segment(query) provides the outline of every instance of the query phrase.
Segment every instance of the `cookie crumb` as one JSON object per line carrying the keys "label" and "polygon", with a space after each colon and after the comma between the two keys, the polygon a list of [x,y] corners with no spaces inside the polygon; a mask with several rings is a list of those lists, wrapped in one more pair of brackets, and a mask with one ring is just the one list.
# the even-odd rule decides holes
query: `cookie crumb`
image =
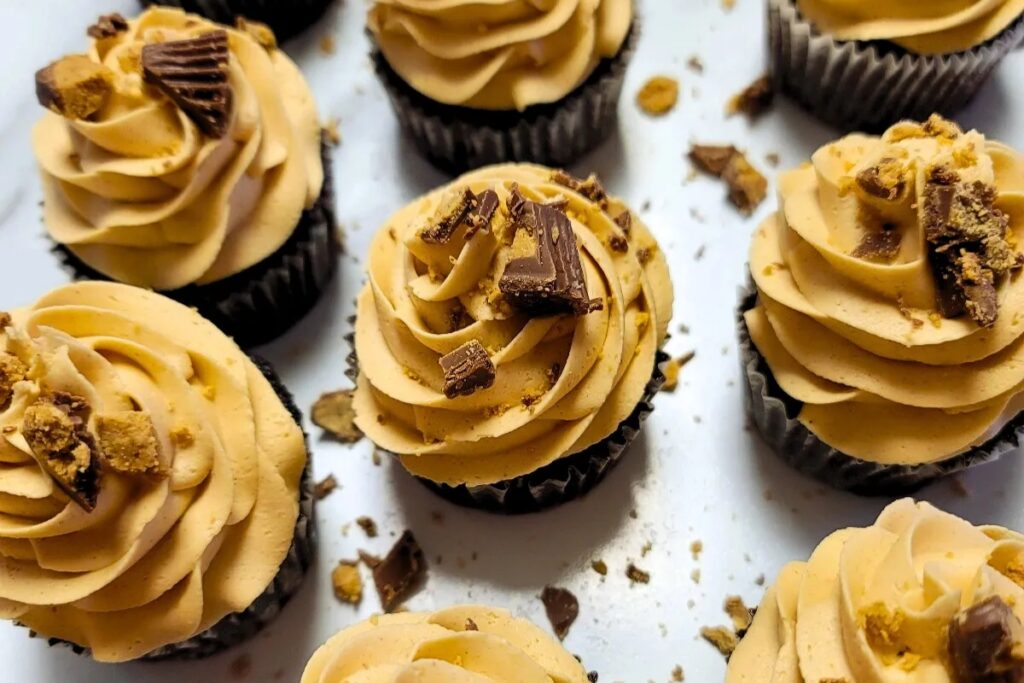
{"label": "cookie crumb", "polygon": [[702,627],[700,630],[700,636],[715,647],[723,656],[728,657],[732,654],[738,643],[738,637],[734,632],[723,626],[715,627]]}
{"label": "cookie crumb", "polygon": [[646,81],[637,94],[636,99],[638,105],[643,112],[651,116],[662,116],[672,111],[676,105],[678,100],[679,85],[677,80],[668,76],[654,76]]}
{"label": "cookie crumb", "polygon": [[696,351],[690,351],[677,358],[673,358],[669,360],[662,366],[662,370],[665,376],[665,381],[662,387],[662,391],[671,393],[677,388],[679,375],[682,368],[692,360],[695,356]]}
{"label": "cookie crumb", "polygon": [[699,539],[693,541],[690,546],[690,550],[692,557],[694,561],[698,561],[703,550],[703,542]]}
{"label": "cookie crumb", "polygon": [[673,669],[671,673],[672,681],[678,683],[684,681],[684,673],[683,669],[680,665],[676,665]]}
{"label": "cookie crumb", "polygon": [[651,578],[649,573],[639,568],[631,562],[626,569],[626,575],[632,585],[641,584],[648,584]]}
{"label": "cookie crumb", "polygon": [[697,74],[703,74],[704,70],[704,63],[698,55],[694,54],[689,57],[686,64],[690,70]]}
{"label": "cookie crumb", "polygon": [[169,475],[169,467],[161,459],[154,425],[148,412],[136,411],[121,411],[112,413],[98,414],[95,422],[98,446],[104,460],[104,464],[114,471],[128,475],[142,475],[157,478],[163,478]]}

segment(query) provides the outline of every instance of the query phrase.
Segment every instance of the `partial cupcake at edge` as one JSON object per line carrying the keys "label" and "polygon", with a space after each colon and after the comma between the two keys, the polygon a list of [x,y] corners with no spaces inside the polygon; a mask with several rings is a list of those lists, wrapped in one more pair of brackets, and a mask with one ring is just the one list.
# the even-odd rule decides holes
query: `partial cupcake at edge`
{"label": "partial cupcake at edge", "polygon": [[0,616],[15,621],[37,636],[103,662],[203,658],[251,637],[276,616],[301,583],[312,559],[315,530],[307,451],[297,409],[267,363],[251,360],[238,346],[195,311],[152,292],[116,283],[92,282],[65,286],[47,293],[33,305],[0,315]]}
{"label": "partial cupcake at edge", "polygon": [[105,15],[87,30],[92,39],[86,53],[61,58],[35,74],[38,101],[49,110],[33,130],[32,142],[43,180],[45,225],[61,257],[78,277],[108,279],[157,290],[195,308],[245,346],[267,341],[287,330],[313,306],[336,269],[338,250],[328,159],[312,94],[295,64],[275,45],[269,28],[253,24],[234,30],[172,8],[154,8],[129,21],[118,15]]}
{"label": "partial cupcake at edge", "polygon": [[558,0],[542,3],[482,3],[464,0],[433,5],[415,0],[374,0],[367,18],[376,68],[403,129],[430,161],[453,174],[491,164],[517,161],[566,166],[608,138],[614,131],[625,71],[640,31],[632,0]]}
{"label": "partial cupcake at edge", "polygon": [[359,368],[354,401],[357,426],[381,449],[399,456],[402,466],[440,494],[461,504],[510,513],[529,512],[568,500],[589,490],[619,458],[652,408],[651,399],[664,380],[657,361],[672,312],[673,294],[665,256],[645,225],[618,199],[608,196],[594,176],[584,180],[542,166],[508,165],[484,168],[420,198],[391,217],[372,241],[368,262],[368,281],[358,297],[352,362]]}
{"label": "partial cupcake at edge", "polygon": [[967,105],[996,68],[1024,37],[1024,0],[997,0],[950,2],[909,2],[898,0],[767,0],[770,65],[777,84],[825,121],[850,129],[878,132],[902,119],[924,119],[933,113],[952,115]]}
{"label": "partial cupcake at edge", "polygon": [[904,499],[889,505],[872,526],[838,530],[820,543],[807,562],[793,562],[783,567],[774,585],[767,590],[751,624],[729,661],[725,683],[766,683],[777,681],[804,683],[889,681],[974,683],[1022,680],[1024,667],[1024,535],[998,526],[977,526],[925,503]]}
{"label": "partial cupcake at edge", "polygon": [[357,677],[361,680],[416,681],[420,683],[453,683],[458,681],[536,683],[588,683],[587,673],[579,661],[549,635],[527,620],[515,617],[505,610],[465,604],[428,613],[407,613],[376,616],[340,632],[320,647],[307,664],[300,683],[339,683]]}
{"label": "partial cupcake at edge", "polygon": [[139,0],[142,6],[159,5],[177,7],[191,13],[199,14],[216,22],[233,25],[240,20],[261,22],[268,25],[280,39],[285,40],[299,33],[313,24],[321,17],[335,0]]}
{"label": "partial cupcake at edge", "polygon": [[808,163],[779,177],[779,210],[755,231],[748,258],[755,291],[743,300],[740,325],[741,350],[754,419],[769,445],[790,464],[837,487],[869,495],[911,490],[934,479],[998,457],[1018,446],[1024,421],[1024,283],[1020,242],[1024,229],[1024,159],[1016,150],[935,116],[924,123],[902,122],[879,136],[852,135],[820,148]]}

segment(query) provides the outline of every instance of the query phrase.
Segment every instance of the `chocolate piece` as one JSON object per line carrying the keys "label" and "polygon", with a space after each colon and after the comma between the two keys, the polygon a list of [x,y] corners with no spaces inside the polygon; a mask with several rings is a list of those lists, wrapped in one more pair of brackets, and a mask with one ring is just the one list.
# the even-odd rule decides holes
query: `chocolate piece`
{"label": "chocolate piece", "polygon": [[464,630],[469,631],[479,631],[479,627],[472,618],[467,618]]}
{"label": "chocolate piece", "polygon": [[596,174],[592,174],[585,180],[575,177],[563,170],[555,170],[551,177],[552,181],[573,191],[596,203],[603,209],[607,209],[608,197]]}
{"label": "chocolate piece", "polygon": [[451,190],[443,197],[440,205],[435,212],[435,222],[421,231],[420,236],[423,241],[432,244],[443,244],[449,241],[457,228],[461,225],[476,204],[476,198],[471,189],[468,186]]}
{"label": "chocolate piece", "polygon": [[869,196],[889,202],[899,201],[904,195],[908,187],[907,179],[908,170],[900,160],[890,157],[882,159],[876,164],[860,171],[856,176],[856,183],[858,188]]}
{"label": "chocolate piece", "polygon": [[499,282],[499,288],[511,304],[530,315],[540,316],[564,313],[583,315],[600,308],[601,302],[588,297],[585,277],[570,220],[565,214],[551,207],[525,200],[521,201],[510,198],[509,206],[515,225],[517,242],[521,232],[527,233],[532,241],[532,253],[510,260]]}
{"label": "chocolate piece", "polygon": [[361,528],[368,538],[376,538],[378,534],[378,531],[376,523],[370,516],[359,516],[356,520],[357,525]]}
{"label": "chocolate piece", "polygon": [[695,166],[704,171],[713,175],[721,177],[730,162],[739,152],[735,146],[729,145],[724,146],[693,144],[688,155]]}
{"label": "chocolate piece", "polygon": [[87,30],[87,35],[95,39],[101,39],[113,37],[120,33],[128,30],[129,26],[127,21],[120,13],[110,13],[112,14],[101,15],[95,24],[91,25]]}
{"label": "chocolate piece", "polygon": [[482,230],[486,231],[490,229],[491,222],[500,204],[500,200],[496,192],[492,190],[486,190],[476,196],[476,204],[474,208],[466,218],[466,222],[468,226],[465,236],[466,241],[470,239],[478,232]]}
{"label": "chocolate piece", "polygon": [[26,409],[22,423],[21,432],[40,465],[69,497],[74,502],[87,512],[92,512],[95,508],[99,493],[100,465],[96,446],[86,427],[90,409],[84,399],[62,392],[55,392],[41,397]]}
{"label": "chocolate piece", "polygon": [[322,394],[312,407],[311,416],[313,423],[320,427],[343,443],[353,443],[361,439],[363,435],[355,424],[355,413],[353,405],[353,391],[349,389]]}
{"label": "chocolate piece", "polygon": [[630,236],[632,228],[632,215],[629,210],[625,210],[614,218],[614,222],[621,228],[628,238]]}
{"label": "chocolate piece", "polygon": [[375,584],[384,612],[391,613],[425,573],[426,565],[424,554],[410,531],[405,531],[386,556],[372,570]]}
{"label": "chocolate piece", "polygon": [[742,153],[736,153],[728,163],[722,174],[722,178],[728,187],[728,195],[733,204],[743,213],[747,215],[751,214],[764,199],[767,193],[767,180],[758,170],[753,167]]}
{"label": "chocolate piece", "polygon": [[142,475],[159,478],[163,478],[169,476],[169,468],[161,461],[158,443],[152,419],[147,412],[135,411],[124,411],[97,415],[96,422],[97,443],[107,466],[113,471],[128,475]]}
{"label": "chocolate piece", "polygon": [[322,500],[325,498],[338,488],[338,483],[336,478],[332,473],[314,485],[313,493],[316,500]]}
{"label": "chocolate piece", "polygon": [[1020,639],[1022,630],[1021,624],[1005,601],[998,596],[992,596],[955,615],[949,627],[948,651],[957,683],[1019,683],[1024,680],[1024,662]]}
{"label": "chocolate piece", "polygon": [[620,235],[612,234],[608,240],[608,245],[611,250],[620,253],[624,253],[628,251],[628,242],[626,238]]}
{"label": "chocolate piece", "polygon": [[727,106],[727,114],[742,113],[752,118],[759,116],[769,109],[773,101],[775,93],[773,83],[770,76],[766,75],[759,78],[731,98]]}
{"label": "chocolate piece", "polygon": [[865,233],[856,249],[852,252],[852,256],[871,261],[889,262],[899,254],[902,239],[902,235],[898,229],[885,229],[878,231],[870,231]]}
{"label": "chocolate piece", "polygon": [[476,339],[471,341],[440,357],[439,362],[444,374],[443,393],[450,399],[459,396],[468,396],[480,389],[485,389],[493,385],[496,372],[493,364],[483,346]]}
{"label": "chocolate piece", "polygon": [[639,568],[631,562],[626,569],[626,575],[632,584],[648,584],[650,581],[650,574],[647,572]]}
{"label": "chocolate piece", "polygon": [[13,395],[13,388],[16,383],[27,378],[28,368],[26,364],[13,354],[5,352],[0,352],[0,410],[4,410],[8,407]]}
{"label": "chocolate piece", "polygon": [[559,640],[564,640],[570,628],[579,615],[579,603],[574,594],[563,588],[547,586],[542,591],[541,598],[548,618]]}
{"label": "chocolate piece", "polygon": [[35,73],[36,94],[38,102],[43,106],[68,119],[81,120],[89,118],[104,106],[113,89],[113,74],[108,68],[84,55],[69,55],[52,63]]}
{"label": "chocolate piece", "polygon": [[227,31],[217,30],[192,39],[145,45],[142,50],[142,64],[145,80],[155,85],[188,115],[191,120],[207,135],[214,138],[220,138],[227,134],[231,116],[233,100],[228,78],[229,53]]}
{"label": "chocolate piece", "polygon": [[269,51],[277,48],[277,39],[272,29],[265,23],[238,16],[235,22],[235,28],[248,35],[264,48]]}

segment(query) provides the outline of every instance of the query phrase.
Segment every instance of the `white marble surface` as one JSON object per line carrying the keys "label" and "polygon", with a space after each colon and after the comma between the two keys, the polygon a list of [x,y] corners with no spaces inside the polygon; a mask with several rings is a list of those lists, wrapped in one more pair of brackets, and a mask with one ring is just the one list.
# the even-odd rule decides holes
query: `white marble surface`
{"label": "white marble surface", "polygon": [[[684,183],[689,167],[683,156],[690,140],[737,142],[762,166],[765,153],[776,152],[791,166],[836,134],[784,101],[755,125],[721,116],[724,100],[763,71],[762,1],[742,0],[727,14],[717,0],[644,0],[642,41],[627,80],[619,134],[574,169],[599,171],[609,188],[639,208],[650,201],[644,216],[671,257],[677,300],[670,353],[698,349],[675,394],[662,394],[645,433],[622,464],[589,498],[539,516],[511,519],[457,509],[434,497],[395,466],[374,467],[369,442],[349,448],[319,438],[310,427],[317,476],[335,473],[343,487],[319,506],[322,556],[301,592],[272,627],[245,646],[200,663],[105,666],[53,649],[9,624],[0,624],[0,653],[5,681],[127,682],[134,681],[210,683],[232,680],[231,665],[240,655],[252,658],[248,681],[297,680],[310,653],[329,635],[379,609],[371,589],[359,610],[337,603],[330,593],[329,571],[339,559],[353,557],[358,547],[381,553],[405,527],[414,530],[432,561],[428,586],[408,603],[411,609],[430,609],[470,600],[501,605],[546,624],[538,594],[546,583],[567,586],[580,597],[581,615],[565,643],[607,682],[667,681],[675,664],[683,665],[688,681],[708,683],[723,679],[723,658],[696,635],[700,626],[728,622],[720,607],[726,594],[739,594],[755,605],[762,591],[754,579],[763,572],[771,579],[785,561],[805,557],[823,536],[839,526],[868,523],[887,502],[827,491],[781,465],[745,427],[732,316],[737,288],[744,279],[746,245],[756,222],[774,207],[767,201],[755,217],[744,221],[725,201],[722,187],[708,179]],[[302,38],[284,46],[301,65],[313,85],[324,118],[340,117],[343,143],[334,153],[339,218],[347,230],[349,254],[328,294],[308,319],[265,350],[305,410],[322,391],[344,386],[346,321],[362,279],[362,255],[372,234],[394,208],[444,180],[403,141],[367,59],[363,25],[365,0],[344,0]],[[0,309],[24,304],[67,279],[50,255],[40,222],[40,193],[29,142],[29,130],[40,111],[33,94],[32,73],[51,59],[84,48],[84,29],[100,11],[134,12],[134,0],[48,0],[30,3],[1,0],[0,25],[6,26],[0,89]],[[972,520],[1024,527],[1024,470],[1017,454],[963,476],[967,497],[941,482],[920,495]],[[1011,56],[961,120],[1011,144],[1024,147],[1024,90],[1011,86],[1024,65],[1024,52]],[[645,78],[660,72],[681,78],[684,93],[677,111],[654,121],[637,112],[631,97]],[[383,535],[368,541],[354,524],[345,536],[342,527],[366,513],[377,519]],[[631,588],[623,572],[631,559],[653,575],[650,585]],[[707,68],[698,76],[684,66],[691,54],[700,54]],[[593,558],[603,558],[611,572],[603,580],[588,567]],[[338,51],[329,57],[318,49],[323,35],[333,35]],[[699,561],[692,560],[688,545],[697,538],[705,545]],[[699,585],[689,578],[694,568],[702,570]],[[654,549],[641,559],[641,549],[649,540]]]}

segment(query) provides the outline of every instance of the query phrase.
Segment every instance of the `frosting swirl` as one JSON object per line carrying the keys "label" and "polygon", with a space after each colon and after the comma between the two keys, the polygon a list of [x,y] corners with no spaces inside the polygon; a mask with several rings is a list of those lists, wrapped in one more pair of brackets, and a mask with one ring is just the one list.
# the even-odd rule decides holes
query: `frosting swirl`
{"label": "frosting swirl", "polygon": [[[880,463],[919,463],[940,461],[987,440],[1018,412],[1024,372],[1024,339],[1020,322],[1024,309],[1024,278],[1020,278],[1015,244],[1024,234],[1024,158],[1008,147],[935,118],[924,124],[899,123],[880,138],[855,134],[819,149],[809,163],[780,177],[780,210],[757,229],[750,250],[750,269],[759,293],[758,305],[744,315],[752,338],[783,391],[804,404],[798,418],[823,441],[848,455]],[[935,248],[942,229],[958,221],[976,230],[979,223],[965,220],[981,216],[991,231]],[[934,185],[939,170],[961,178],[950,214],[943,223],[935,201],[949,186]],[[1005,257],[1008,273],[990,272],[969,259],[994,257],[996,251]],[[966,315],[944,318],[940,311],[967,296]],[[955,273],[936,266],[960,258],[965,268]],[[991,206],[967,203],[967,196],[994,199]],[[962,283],[951,300],[940,289]],[[978,276],[980,285],[970,285],[967,278]],[[983,244],[981,256],[969,250]]]}
{"label": "frosting swirl", "polygon": [[823,540],[807,562],[795,562],[784,567],[775,585],[767,591],[750,628],[731,658],[726,683],[846,681],[850,683],[947,683],[957,680],[949,664],[947,629],[959,613],[995,595],[1011,608],[1018,621],[1024,616],[1024,536],[1000,527],[978,527],[929,505],[904,499],[887,506],[873,526],[840,530]]}
{"label": "frosting swirl", "polygon": [[341,632],[329,640],[313,655],[302,676],[301,683],[341,683],[351,681],[415,681],[419,683],[485,683],[586,683],[587,675],[580,663],[547,634],[527,620],[516,618],[504,610],[477,606],[459,606],[431,613],[407,613],[378,616]]}
{"label": "frosting swirl", "polygon": [[944,0],[940,2],[923,2],[880,0],[796,0],[801,13],[824,32],[830,33],[842,40],[889,40],[917,54],[944,54],[965,51],[991,40],[1013,23],[1024,11],[1024,0]]}
{"label": "frosting swirl", "polygon": [[[245,609],[269,586],[290,547],[298,514],[298,490],[306,455],[302,432],[260,371],[230,339],[190,309],[154,293],[120,284],[92,282],[57,288],[29,308],[17,310],[0,340],[0,387],[0,453],[0,614],[43,634],[90,648],[95,660],[115,662],[136,659],[161,646],[189,639],[228,615]],[[51,461],[46,441],[32,416],[52,414],[53,397],[72,396],[85,409],[78,427],[76,454],[95,459],[94,504],[64,494],[67,482],[47,473],[67,462],[59,452]],[[155,459],[143,472],[146,451]]]}
{"label": "frosting swirl", "polygon": [[615,57],[622,47],[633,20],[632,0],[498,0],[482,3],[471,0],[376,0],[368,15],[368,26],[390,66],[415,90],[437,102],[485,110],[523,110],[532,105],[558,101],[584,82],[602,59]]}
{"label": "frosting swirl", "polygon": [[[318,117],[311,93],[296,65],[280,50],[263,46],[247,32],[229,29],[176,9],[152,8],[128,23],[127,29],[92,41],[87,57],[106,68],[113,89],[102,108],[87,119],[65,118],[51,111],[33,128],[32,143],[43,177],[45,223],[51,237],[97,271],[118,281],[163,291],[218,281],[260,262],[283,245],[298,224],[301,213],[318,198],[323,180]],[[192,119],[157,88],[144,81],[139,59],[144,45],[199,37],[221,28],[228,32],[228,79],[234,108],[226,135],[217,139],[204,134]]]}
{"label": "frosting swirl", "polygon": [[[444,484],[484,485],[524,475],[604,439],[634,410],[652,373],[656,351],[666,337],[673,296],[666,261],[648,229],[617,199],[606,197],[594,178],[584,183],[536,165],[502,165],[477,170],[411,203],[392,217],[374,239],[369,255],[369,281],[358,297],[355,344],[360,370],[354,401],[357,425],[381,448],[400,455],[404,466],[414,474]],[[530,316],[508,304],[498,285],[517,248],[517,230],[507,207],[516,187],[526,199],[563,205],[576,238],[589,298],[603,301],[601,309],[582,315]],[[425,229],[453,193],[466,188],[477,194],[490,190],[497,192],[499,207],[488,228],[471,231],[463,223],[446,243],[437,243]],[[446,398],[439,357],[475,340],[486,350],[495,369],[493,385],[469,395]]]}

